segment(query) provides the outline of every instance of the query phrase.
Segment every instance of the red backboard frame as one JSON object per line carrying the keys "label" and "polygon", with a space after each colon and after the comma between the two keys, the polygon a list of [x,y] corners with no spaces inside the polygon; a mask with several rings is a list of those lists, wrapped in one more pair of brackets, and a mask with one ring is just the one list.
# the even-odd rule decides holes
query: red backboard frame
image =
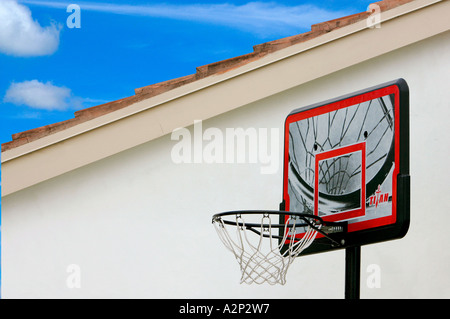
{"label": "red backboard frame", "polygon": [[[362,245],[404,237],[409,227],[410,211],[409,142],[409,90],[405,80],[400,79],[334,99],[292,111],[287,117],[285,123],[284,148],[283,199],[279,209],[290,211],[290,199],[288,190],[289,158],[289,124],[320,115],[328,113],[389,95],[394,95],[394,147],[392,179],[392,189],[389,197],[392,203],[392,211],[390,215],[374,219],[356,221],[348,224],[348,233],[345,237],[347,245]],[[379,188],[376,194],[366,193],[366,187],[361,187],[361,202],[365,202],[359,209],[355,209],[331,216],[325,217],[324,220],[329,221],[351,220],[353,218],[364,216],[366,212],[366,206],[375,205],[383,202],[388,195],[381,196]],[[315,168],[317,172],[319,162],[333,157],[352,152],[362,152],[362,166],[366,166],[366,145],[362,142],[322,152],[318,152],[315,156]],[[308,253],[312,253],[337,249],[319,241],[318,245],[313,245]],[[314,214],[318,216],[319,199],[320,195],[318,191],[314,191]],[[361,184],[366,185],[366,179],[365,169],[362,169]],[[315,174],[315,189],[318,189],[318,174]],[[376,185],[371,185],[372,192]]]}

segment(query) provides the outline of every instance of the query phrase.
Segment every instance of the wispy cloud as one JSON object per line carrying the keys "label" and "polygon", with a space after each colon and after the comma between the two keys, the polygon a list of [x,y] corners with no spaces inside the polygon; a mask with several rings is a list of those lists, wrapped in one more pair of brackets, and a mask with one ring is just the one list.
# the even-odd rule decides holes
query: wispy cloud
{"label": "wispy cloud", "polygon": [[[106,101],[100,100],[96,100],[75,96],[69,88],[61,86],[57,86],[50,82],[41,82],[37,80],[31,80],[17,83],[13,82],[8,89],[4,98],[3,101],[7,103],[11,103],[17,105],[23,105],[34,109],[52,111],[62,111],[83,109],[87,103],[90,107],[93,103],[103,103]],[[37,113],[25,113],[29,114],[35,117],[40,115]]]}
{"label": "wispy cloud", "polygon": [[23,5],[19,4],[14,0],[0,0],[0,52],[6,54],[16,56],[40,56],[53,54],[57,49],[59,45],[59,37],[60,27],[55,24],[46,27],[42,27],[37,21],[33,20],[31,12],[29,8]]}
{"label": "wispy cloud", "polygon": [[[335,11],[318,7],[314,5],[304,5],[288,6],[272,2],[251,2],[241,5],[225,3],[221,4],[163,4],[135,5],[88,2],[77,2],[81,9],[115,14],[145,16],[190,21],[227,26],[262,35],[291,32],[299,32],[310,28],[311,24],[329,20],[350,14],[351,12],[344,10]],[[66,8],[69,2],[55,1],[23,0],[22,3],[57,8]]]}
{"label": "wispy cloud", "polygon": [[35,109],[56,110],[66,110],[68,107],[68,100],[71,95],[71,89],[56,86],[49,82],[44,83],[37,80],[31,80],[17,83],[13,82],[8,89],[4,98],[4,102],[9,102],[18,105],[25,105]]}

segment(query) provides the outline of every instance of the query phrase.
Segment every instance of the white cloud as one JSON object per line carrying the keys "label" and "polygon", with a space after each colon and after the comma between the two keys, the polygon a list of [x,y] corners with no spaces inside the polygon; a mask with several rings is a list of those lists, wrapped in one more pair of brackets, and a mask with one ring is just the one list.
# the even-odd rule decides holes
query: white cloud
{"label": "white cloud", "polygon": [[[12,82],[3,99],[3,102],[18,105],[23,105],[38,110],[57,111],[78,110],[98,104],[105,103],[109,101],[98,99],[84,98],[74,95],[71,89],[61,86],[57,86],[48,81],[44,83],[34,79],[35,80],[20,82]],[[26,111],[23,113],[16,116],[22,118],[37,118],[41,116],[39,112],[32,112]]]}
{"label": "white cloud", "polygon": [[19,4],[14,0],[0,0],[0,52],[10,55],[17,56],[40,56],[53,54],[57,49],[59,45],[59,39],[60,27],[53,24],[46,27],[41,27],[37,21],[33,20],[30,9],[23,5]]}
{"label": "white cloud", "polygon": [[63,87],[54,86],[51,82],[42,83],[37,80],[31,80],[18,83],[12,83],[6,93],[4,98],[4,102],[9,102],[18,105],[25,105],[32,108],[47,110],[57,110],[61,111],[69,109],[70,101],[72,98],[72,94],[70,89]]}
{"label": "white cloud", "polygon": [[[127,15],[135,15],[182,20],[199,22],[219,25],[223,25],[258,34],[262,36],[272,34],[298,32],[309,28],[312,24],[337,18],[354,13],[343,10],[330,10],[321,8],[315,5],[303,5],[289,6],[273,2],[260,2],[256,1],[241,5],[227,3],[219,4],[168,4],[130,5],[106,3],[84,2],[77,2],[82,11],[86,10]],[[69,3],[54,1],[24,0],[22,2],[34,5],[59,8],[66,8]]]}

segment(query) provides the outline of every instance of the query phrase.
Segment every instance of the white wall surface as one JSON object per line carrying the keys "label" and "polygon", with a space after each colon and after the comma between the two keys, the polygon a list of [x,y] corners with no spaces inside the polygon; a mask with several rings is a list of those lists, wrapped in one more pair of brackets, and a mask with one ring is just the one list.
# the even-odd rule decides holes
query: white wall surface
{"label": "white wall surface", "polygon": [[[450,298],[448,265],[450,261],[447,230],[450,223],[449,206],[446,196],[450,192],[448,161],[450,154],[448,139],[448,120],[450,116],[450,33],[448,32],[306,84],[269,98],[203,122],[203,129],[214,126],[224,132],[226,128],[276,128],[280,129],[279,152],[279,168],[275,174],[260,174],[260,164],[174,164],[171,158],[171,150],[176,143],[168,135],[8,196],[2,199],[2,294],[3,298],[46,297],[68,298],[87,297],[200,298],[344,298],[344,252],[340,251],[298,258],[289,269],[286,286],[239,285],[239,268],[233,256],[220,242],[211,223],[211,216],[217,212],[236,209],[277,209],[282,195],[282,136],[284,119],[291,110],[402,77],[407,81],[410,89],[411,227],[404,239],[362,247],[361,298]],[[374,264],[380,266],[381,284],[380,288],[369,288],[366,283],[368,266]],[[69,289],[66,282],[70,274],[66,270],[71,263],[80,266],[81,287]],[[298,65],[298,72],[313,65]]]}

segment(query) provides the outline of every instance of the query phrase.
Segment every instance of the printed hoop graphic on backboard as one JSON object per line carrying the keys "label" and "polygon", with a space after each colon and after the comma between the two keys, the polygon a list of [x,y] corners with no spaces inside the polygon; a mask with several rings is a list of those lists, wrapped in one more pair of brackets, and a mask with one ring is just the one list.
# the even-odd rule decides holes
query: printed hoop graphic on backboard
{"label": "printed hoop graphic on backboard", "polygon": [[[324,221],[348,222],[347,244],[365,244],[402,237],[406,233],[409,223],[409,141],[408,88],[405,81],[402,79],[346,96],[293,111],[285,120],[285,141],[283,195],[282,208],[287,211],[307,213],[321,217]],[[317,240],[306,253],[317,252],[336,248],[322,244]],[[301,230],[297,236],[303,236]]]}

